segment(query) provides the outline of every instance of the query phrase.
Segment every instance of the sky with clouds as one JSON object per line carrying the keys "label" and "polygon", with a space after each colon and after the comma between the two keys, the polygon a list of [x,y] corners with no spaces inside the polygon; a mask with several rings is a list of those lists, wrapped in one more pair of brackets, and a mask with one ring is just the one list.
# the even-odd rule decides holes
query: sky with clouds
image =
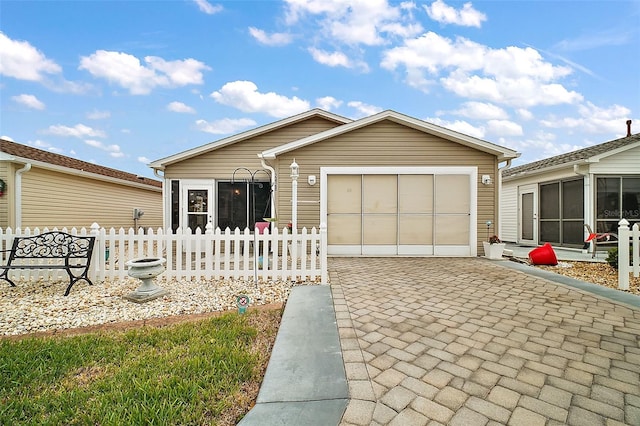
{"label": "sky with clouds", "polygon": [[142,1],[0,1],[0,136],[6,139],[132,173],[153,177],[149,162],[317,107],[354,119],[389,109],[516,150],[522,154],[514,166],[625,136],[627,119],[634,120],[632,133],[640,132],[640,1],[459,1],[321,0],[247,1],[170,0]]}

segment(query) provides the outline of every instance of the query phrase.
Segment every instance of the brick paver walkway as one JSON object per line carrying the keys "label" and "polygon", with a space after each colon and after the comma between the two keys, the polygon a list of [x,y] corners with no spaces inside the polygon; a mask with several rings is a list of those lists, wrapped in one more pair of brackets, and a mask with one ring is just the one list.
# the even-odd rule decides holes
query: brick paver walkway
{"label": "brick paver walkway", "polygon": [[331,258],[330,276],[351,400],[343,418],[342,425],[485,425],[498,424],[521,425],[640,425],[640,310],[516,271],[484,259],[418,258]]}

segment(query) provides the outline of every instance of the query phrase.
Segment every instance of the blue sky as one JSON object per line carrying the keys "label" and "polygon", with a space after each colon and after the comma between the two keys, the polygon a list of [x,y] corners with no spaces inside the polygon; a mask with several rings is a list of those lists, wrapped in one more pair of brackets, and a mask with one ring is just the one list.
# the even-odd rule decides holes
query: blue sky
{"label": "blue sky", "polygon": [[317,107],[351,118],[360,118],[389,108],[523,153],[514,166],[625,136],[627,119],[633,119],[632,133],[640,133],[640,1],[419,1],[361,0],[210,1],[204,0],[142,1],[0,1],[0,136],[17,142],[152,178],[149,162]]}

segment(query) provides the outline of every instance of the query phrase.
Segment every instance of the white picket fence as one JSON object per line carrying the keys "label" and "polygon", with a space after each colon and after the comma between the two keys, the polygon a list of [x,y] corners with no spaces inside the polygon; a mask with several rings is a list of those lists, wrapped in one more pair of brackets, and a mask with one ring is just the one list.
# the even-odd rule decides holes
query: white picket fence
{"label": "white picket fence", "polygon": [[[305,227],[300,232],[274,229],[270,234],[268,229],[262,234],[253,232],[248,229],[232,231],[228,228],[223,231],[208,224],[204,233],[198,228],[193,232],[188,228],[174,231],[158,229],[103,229],[95,222],[89,230],[85,228],[39,229],[0,229],[0,250],[10,250],[14,237],[34,235],[50,231],[61,231],[76,235],[96,235],[96,242],[89,275],[93,282],[126,278],[127,274],[127,261],[139,258],[166,258],[166,270],[161,277],[180,280],[242,279],[247,280],[290,280],[300,282],[309,281],[327,283],[326,226],[322,225],[319,230],[315,227],[308,231]],[[9,271],[10,276],[19,279],[67,280],[66,272],[54,270],[16,270]],[[5,264],[9,253],[0,253],[0,264]]]}
{"label": "white picket fence", "polygon": [[[629,223],[626,219],[622,219],[618,224],[618,277],[618,288],[624,290],[629,290],[629,276],[632,272],[634,277],[640,277],[640,228],[638,223],[634,224],[630,230]],[[633,256],[630,262],[630,253],[629,248],[631,244]]]}

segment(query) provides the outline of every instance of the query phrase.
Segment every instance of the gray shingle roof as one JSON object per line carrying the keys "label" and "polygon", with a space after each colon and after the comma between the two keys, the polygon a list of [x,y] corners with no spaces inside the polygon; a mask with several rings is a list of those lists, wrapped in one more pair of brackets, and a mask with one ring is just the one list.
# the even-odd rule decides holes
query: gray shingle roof
{"label": "gray shingle roof", "polygon": [[539,171],[556,166],[573,164],[605,153],[611,151],[636,143],[640,142],[640,133],[633,135],[574,151],[545,159],[522,165],[507,169],[503,171],[502,176],[507,177],[527,172]]}
{"label": "gray shingle roof", "polygon": [[67,168],[123,180],[160,188],[162,187],[162,182],[133,174],[83,161],[62,155],[39,149],[7,140],[0,139],[0,151],[13,156]]}

